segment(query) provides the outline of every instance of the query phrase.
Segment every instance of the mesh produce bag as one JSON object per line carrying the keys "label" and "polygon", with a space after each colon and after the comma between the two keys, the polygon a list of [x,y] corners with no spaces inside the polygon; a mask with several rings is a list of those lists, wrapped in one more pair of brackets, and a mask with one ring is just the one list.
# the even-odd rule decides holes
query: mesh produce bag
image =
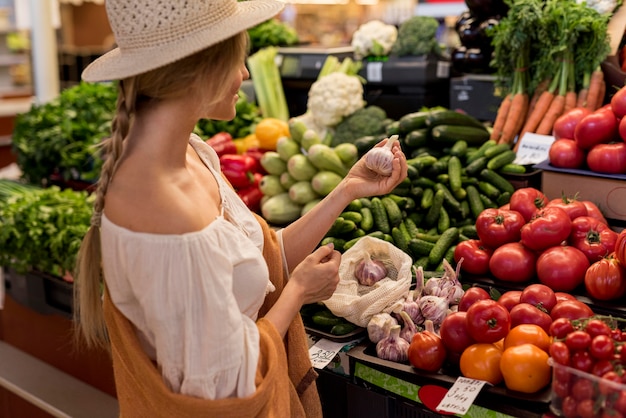
{"label": "mesh produce bag", "polygon": [[[383,312],[389,313],[394,310],[407,294],[410,288],[412,280],[411,272],[412,260],[410,256],[389,242],[373,237],[365,236],[343,254],[339,269],[340,281],[334,294],[324,303],[333,314],[342,317],[359,326],[366,327],[369,321],[373,315]],[[369,257],[381,261],[387,269],[387,276],[371,286],[361,285],[355,275],[355,270],[359,262]]]}

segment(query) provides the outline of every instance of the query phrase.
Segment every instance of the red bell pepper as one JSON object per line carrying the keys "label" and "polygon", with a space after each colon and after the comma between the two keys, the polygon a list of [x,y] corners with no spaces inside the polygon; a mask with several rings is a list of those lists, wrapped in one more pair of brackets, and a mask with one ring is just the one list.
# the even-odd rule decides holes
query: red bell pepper
{"label": "red bell pepper", "polygon": [[227,154],[220,156],[220,164],[222,172],[234,188],[238,189],[254,185],[255,180],[254,178],[255,168],[257,163],[255,159],[248,155]]}
{"label": "red bell pepper", "polygon": [[237,154],[237,149],[232,137],[228,132],[221,132],[216,134],[207,140],[206,143],[210,145],[216,152],[218,156],[229,154]]}
{"label": "red bell pepper", "polygon": [[253,148],[248,148],[244,153],[245,155],[249,155],[253,157],[257,162],[257,167],[254,171],[254,172],[258,172],[263,174],[267,174],[265,170],[263,168],[260,162],[263,155],[266,151],[266,150],[256,147],[251,147]]}
{"label": "red bell pepper", "polygon": [[[237,193],[249,209],[253,211],[258,213],[260,210],[260,204],[263,194],[260,189],[257,182],[256,184],[237,190]],[[259,173],[256,173],[261,176],[263,176]]]}

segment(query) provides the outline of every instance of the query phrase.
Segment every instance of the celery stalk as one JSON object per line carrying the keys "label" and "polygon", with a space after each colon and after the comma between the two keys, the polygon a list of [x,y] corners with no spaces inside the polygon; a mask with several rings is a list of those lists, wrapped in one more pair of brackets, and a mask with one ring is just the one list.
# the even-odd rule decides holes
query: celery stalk
{"label": "celery stalk", "polygon": [[286,121],[289,119],[289,112],[278,67],[276,64],[276,58],[278,50],[276,47],[267,47],[261,49],[254,54],[248,57],[247,61],[259,107],[263,116],[274,118]]}

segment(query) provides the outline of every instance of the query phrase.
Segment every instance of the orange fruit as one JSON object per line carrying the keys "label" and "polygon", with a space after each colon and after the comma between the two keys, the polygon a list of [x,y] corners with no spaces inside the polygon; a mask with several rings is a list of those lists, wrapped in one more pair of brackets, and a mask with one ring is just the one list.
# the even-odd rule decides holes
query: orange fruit
{"label": "orange fruit", "polygon": [[521,324],[512,328],[504,339],[504,348],[505,350],[510,347],[525,344],[532,344],[538,347],[544,351],[548,352],[552,339],[542,327],[536,324]]}
{"label": "orange fruit", "polygon": [[547,352],[535,345],[527,343],[506,348],[502,354],[500,361],[500,369],[502,373],[505,385],[508,389],[525,393],[535,393],[545,387],[550,383],[552,370],[548,362],[549,356]]}
{"label": "orange fruit", "polygon": [[489,343],[475,343],[466,348],[461,355],[459,364],[462,375],[469,378],[486,381],[494,385],[499,384],[504,379],[500,367],[500,363],[502,352],[496,345]]}

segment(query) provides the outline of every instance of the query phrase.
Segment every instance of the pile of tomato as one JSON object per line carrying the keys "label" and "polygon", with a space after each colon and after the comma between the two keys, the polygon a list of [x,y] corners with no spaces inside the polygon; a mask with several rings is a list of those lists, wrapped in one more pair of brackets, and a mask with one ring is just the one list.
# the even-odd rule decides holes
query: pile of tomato
{"label": "pile of tomato", "polygon": [[450,313],[443,321],[439,331],[441,340],[446,351],[448,363],[458,365],[463,376],[486,381],[494,385],[503,383],[510,390],[526,393],[535,393],[544,388],[550,383],[552,370],[548,362],[550,345],[552,341],[553,325],[565,320],[572,321],[591,317],[595,314],[590,307],[567,293],[555,292],[546,285],[535,283],[527,286],[522,290],[511,290],[496,296],[479,286],[474,286],[467,289],[459,302],[458,311]]}
{"label": "pile of tomato", "polygon": [[563,318],[553,323],[553,341],[550,346],[549,353],[552,358],[554,370],[552,386],[552,404],[564,417],[626,417],[626,375],[624,371],[626,364],[626,351],[623,347],[626,342],[626,332],[623,331],[626,321],[610,317],[593,316],[583,320],[571,320]]}
{"label": "pile of tomato", "polygon": [[566,112],[555,121],[553,129],[555,140],[551,146],[549,152],[550,164],[559,168],[582,169],[586,168],[595,172],[611,174],[626,174],[626,108],[626,87],[623,87],[612,96],[610,103],[594,111],[581,107],[576,107]]}
{"label": "pile of tomato", "polygon": [[[618,299],[626,293],[626,262],[619,260],[616,251],[619,234],[610,227],[598,207],[591,201],[579,200],[575,197],[564,197],[550,200],[538,189],[530,187],[515,190],[508,205],[483,210],[476,219],[476,231],[479,239],[467,240],[457,245],[454,256],[457,263],[462,259],[461,270],[472,275],[490,275],[503,282],[523,283],[537,280],[554,291],[570,292],[583,285],[591,297],[598,300]],[[621,250],[626,260],[626,249]]]}

